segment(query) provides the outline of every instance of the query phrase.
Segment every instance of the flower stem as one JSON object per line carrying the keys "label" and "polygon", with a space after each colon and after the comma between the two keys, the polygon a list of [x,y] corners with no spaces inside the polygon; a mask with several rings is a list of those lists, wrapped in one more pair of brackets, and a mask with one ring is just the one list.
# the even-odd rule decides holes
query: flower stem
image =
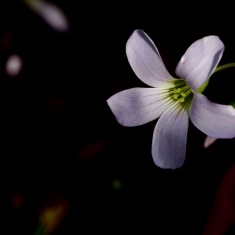
{"label": "flower stem", "polygon": [[[213,75],[214,73],[227,68],[234,67],[235,67],[235,63],[230,63],[223,65],[219,66],[214,70]],[[208,85],[210,79],[208,79],[203,85],[196,90],[196,92],[201,93],[203,92]],[[235,109],[235,103],[234,101],[234,105],[232,105]]]}
{"label": "flower stem", "polygon": [[196,92],[201,93],[203,92],[208,85],[210,79],[208,79],[203,85],[196,90]]}
{"label": "flower stem", "polygon": [[233,102],[229,104],[234,108],[235,108],[235,101],[233,101]]}
{"label": "flower stem", "polygon": [[217,72],[224,69],[232,67],[235,67],[235,63],[230,63],[223,65],[219,66],[215,69],[213,73]]}

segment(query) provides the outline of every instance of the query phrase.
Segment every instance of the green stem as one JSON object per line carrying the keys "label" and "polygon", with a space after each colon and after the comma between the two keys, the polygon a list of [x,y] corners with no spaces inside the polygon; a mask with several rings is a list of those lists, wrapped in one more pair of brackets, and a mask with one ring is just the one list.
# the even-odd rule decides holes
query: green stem
{"label": "green stem", "polygon": [[[235,63],[230,63],[223,65],[219,66],[214,70],[213,75],[214,73],[227,68],[234,67],[235,67]],[[208,85],[210,79],[208,79],[203,85],[196,90],[196,92],[201,93],[203,92]],[[235,101],[232,106],[235,108]]]}
{"label": "green stem", "polygon": [[219,66],[215,69],[213,73],[217,72],[226,68],[235,67],[235,63],[230,63],[223,65]]}
{"label": "green stem", "polygon": [[196,90],[196,92],[201,93],[203,92],[208,85],[210,79],[208,79],[203,85]]}
{"label": "green stem", "polygon": [[235,101],[233,101],[233,102],[229,104],[234,107],[232,108],[235,108]]}

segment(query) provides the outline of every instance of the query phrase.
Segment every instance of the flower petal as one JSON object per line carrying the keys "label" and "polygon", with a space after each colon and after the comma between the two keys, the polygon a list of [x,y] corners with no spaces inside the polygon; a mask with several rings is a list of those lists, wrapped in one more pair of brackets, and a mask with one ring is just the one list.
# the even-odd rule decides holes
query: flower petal
{"label": "flower petal", "polygon": [[208,36],[196,41],[190,46],[182,57],[176,68],[176,74],[182,78],[195,90],[205,83],[212,73],[218,64],[222,56],[224,49],[224,45],[222,41],[216,36]]}
{"label": "flower petal", "polygon": [[208,100],[204,95],[195,92],[193,102],[189,112],[190,118],[192,122],[196,127],[207,135],[216,138],[231,138],[235,137],[235,110],[232,106],[228,105],[223,105],[214,103]]}
{"label": "flower petal", "polygon": [[214,142],[218,139],[213,137],[207,136],[204,142],[204,148],[207,148],[214,143]]}
{"label": "flower petal", "polygon": [[166,109],[169,98],[168,99],[164,98],[166,95],[165,93],[161,93],[158,88],[134,88],[122,91],[114,95],[107,100],[107,102],[119,123],[124,126],[136,126],[144,124],[153,120],[159,117],[163,112]]}
{"label": "flower petal", "polygon": [[168,108],[161,116],[158,121],[154,130],[152,145],[152,154],[154,162],[156,165],[162,168],[168,168],[175,169],[181,167],[185,159],[186,153],[186,147],[188,126],[188,122],[189,118],[186,110],[179,111],[179,108],[174,107]]}
{"label": "flower petal", "polygon": [[156,47],[152,41],[144,31],[140,30],[135,30],[128,40],[126,46],[126,52],[128,60],[133,70],[138,78],[146,84],[153,87],[157,87],[161,81],[165,81],[169,79],[174,79],[168,72],[165,67],[158,51]]}
{"label": "flower petal", "polygon": [[25,4],[37,14],[50,26],[55,30],[63,33],[68,31],[69,29],[69,25],[67,17],[65,15],[61,9],[56,5],[49,2],[47,2],[43,0],[24,0]]}

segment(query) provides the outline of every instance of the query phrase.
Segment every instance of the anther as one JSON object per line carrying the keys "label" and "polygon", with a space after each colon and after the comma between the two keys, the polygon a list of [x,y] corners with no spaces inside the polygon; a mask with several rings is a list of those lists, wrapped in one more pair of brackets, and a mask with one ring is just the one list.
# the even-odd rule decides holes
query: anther
{"label": "anther", "polygon": [[174,90],[175,95],[176,93],[180,93],[181,89],[179,88],[175,89]]}
{"label": "anther", "polygon": [[178,94],[174,94],[173,98],[174,96],[174,100],[175,98],[177,100],[179,95]]}
{"label": "anther", "polygon": [[183,103],[185,100],[182,96],[179,100],[180,103]]}

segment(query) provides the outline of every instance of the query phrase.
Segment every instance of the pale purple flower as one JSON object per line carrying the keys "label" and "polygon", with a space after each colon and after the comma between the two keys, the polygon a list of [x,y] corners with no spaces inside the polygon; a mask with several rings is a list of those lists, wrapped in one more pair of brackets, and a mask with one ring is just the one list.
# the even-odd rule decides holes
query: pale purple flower
{"label": "pale purple flower", "polygon": [[171,168],[173,169],[181,167],[185,159],[187,136],[189,117],[194,125],[200,130],[211,137],[220,138],[231,138],[235,137],[235,110],[229,105],[224,105],[212,103],[201,93],[204,89],[207,81],[217,66],[220,60],[224,50],[224,46],[221,40],[216,36],[208,36],[194,42],[187,50],[176,67],[176,74],[182,78],[178,79],[173,78],[168,72],[165,67],[158,51],[151,39],[141,30],[135,30],[127,42],[126,47],[126,52],[128,60],[134,72],[141,81],[153,88],[134,88],[122,91],[110,97],[107,101],[118,122],[122,125],[127,126],[138,126],[159,118],[154,130],[152,144],[152,153],[153,159],[156,165],[162,168]]}

